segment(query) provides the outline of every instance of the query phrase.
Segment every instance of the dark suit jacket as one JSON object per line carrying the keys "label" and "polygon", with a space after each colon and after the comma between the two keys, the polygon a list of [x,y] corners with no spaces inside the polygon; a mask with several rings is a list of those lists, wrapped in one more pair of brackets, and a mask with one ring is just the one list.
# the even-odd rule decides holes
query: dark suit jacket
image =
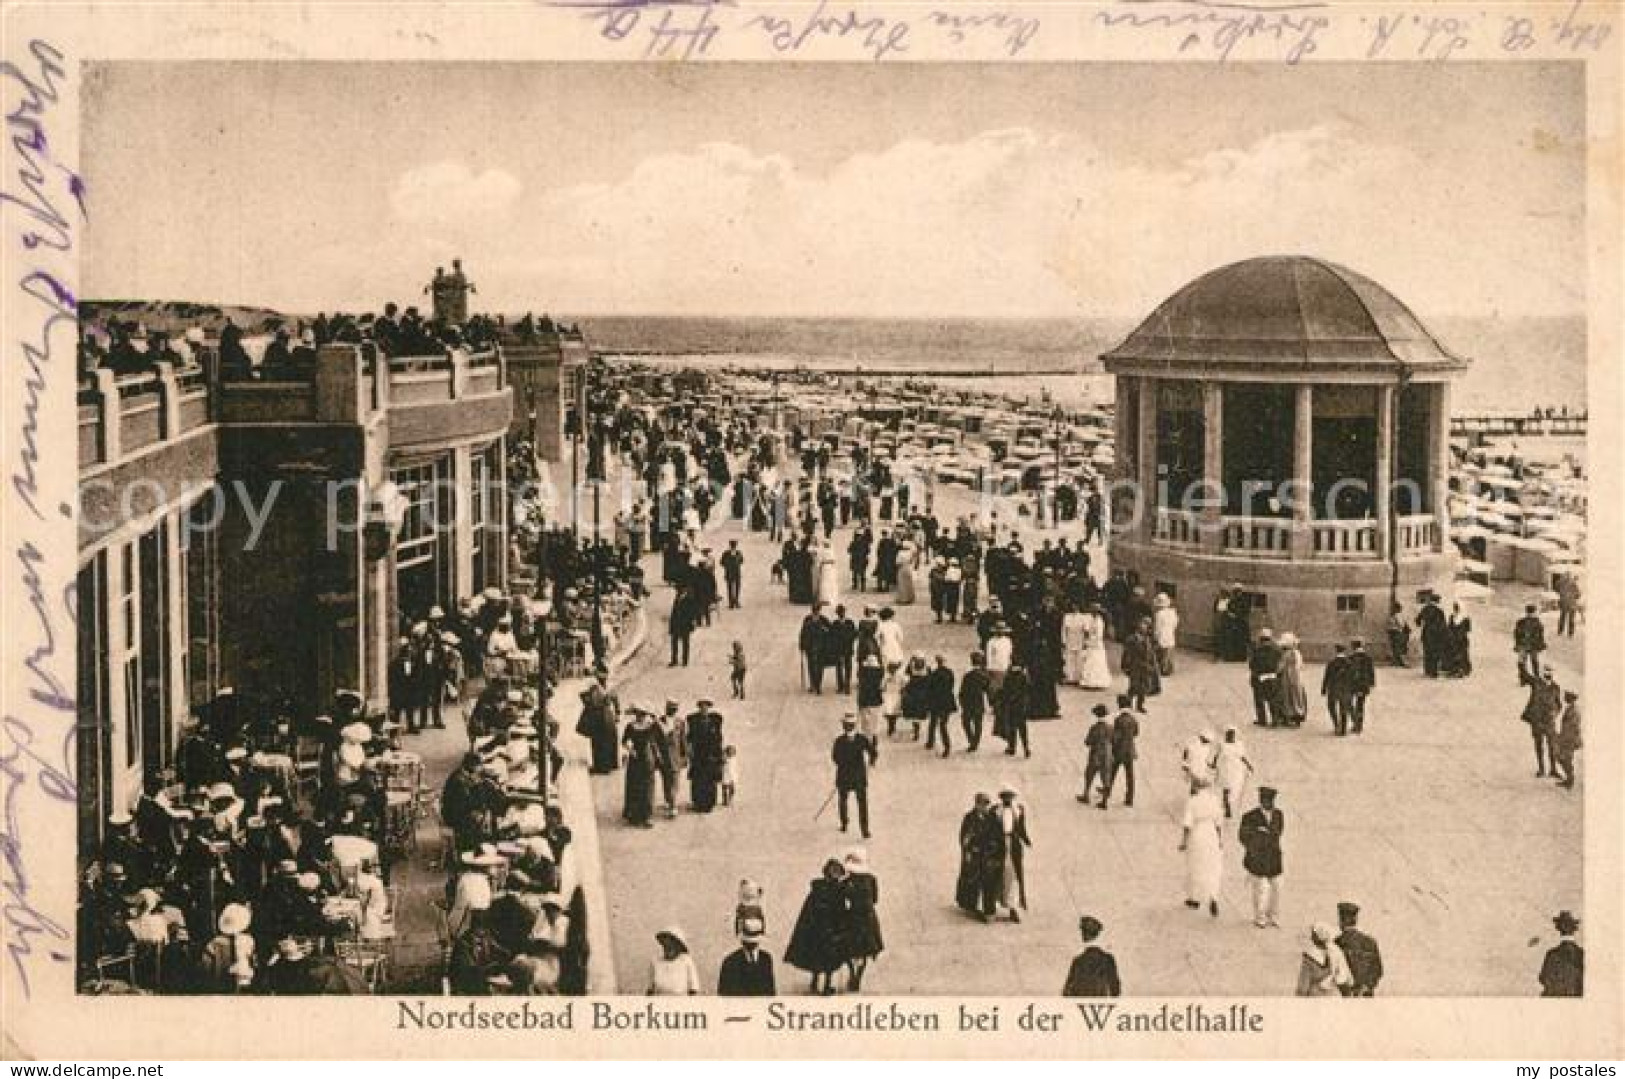
{"label": "dark suit jacket", "polygon": [[756,949],[754,961],[747,957],[746,950],[742,946],[724,958],[719,971],[718,996],[773,996],[776,992],[774,968],[772,956],[760,948]]}
{"label": "dark suit jacket", "polygon": [[1072,961],[1061,996],[1070,997],[1115,997],[1121,995],[1121,987],[1114,955],[1091,944]]}
{"label": "dark suit jacket", "polygon": [[855,732],[849,735],[844,732],[834,740],[831,757],[836,767],[835,783],[838,789],[855,789],[866,788],[868,767],[877,760],[878,753],[874,744],[867,736]]}
{"label": "dark suit jacket", "polygon": [[1284,813],[1279,809],[1266,810],[1261,805],[1242,815],[1238,830],[1238,838],[1245,851],[1243,862],[1245,870],[1252,875],[1262,877],[1275,877],[1282,873],[1282,856],[1280,840],[1284,830]]}

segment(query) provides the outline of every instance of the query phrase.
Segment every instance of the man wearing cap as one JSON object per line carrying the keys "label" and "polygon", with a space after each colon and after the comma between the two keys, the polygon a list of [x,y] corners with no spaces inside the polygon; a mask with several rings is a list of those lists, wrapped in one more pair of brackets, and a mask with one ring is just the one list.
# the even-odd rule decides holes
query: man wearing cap
{"label": "man wearing cap", "polygon": [[1536,778],[1545,777],[1548,759],[1552,756],[1553,746],[1557,731],[1556,725],[1563,708],[1562,689],[1555,680],[1553,667],[1544,665],[1538,676],[1530,681],[1528,701],[1520,717],[1530,728],[1537,764]]}
{"label": "man wearing cap", "polygon": [[658,757],[663,798],[668,819],[675,818],[678,788],[682,775],[686,774],[689,762],[689,753],[687,722],[680,712],[680,706],[677,701],[668,699],[658,723],[658,739],[665,744]]}
{"label": "man wearing cap", "polygon": [[835,616],[829,623],[828,638],[830,661],[834,664],[838,691],[843,694],[852,693],[852,682],[853,664],[858,632],[857,624],[849,617],[843,605],[836,605]]}
{"label": "man wearing cap", "polygon": [[1523,616],[1518,619],[1514,626],[1514,646],[1518,661],[1519,685],[1526,685],[1538,679],[1542,655],[1546,648],[1544,627],[1535,604],[1526,604]]}
{"label": "man wearing cap", "polygon": [[1374,939],[1356,927],[1360,908],[1352,902],[1342,901],[1337,904],[1340,934],[1334,941],[1344,954],[1350,974],[1349,983],[1339,988],[1345,997],[1373,997],[1384,972],[1379,946]]}
{"label": "man wearing cap", "polygon": [[877,762],[878,754],[874,741],[856,730],[857,723],[855,715],[848,714],[842,718],[842,731],[833,742],[831,756],[836,769],[835,782],[841,832],[847,832],[849,825],[849,798],[855,796],[857,802],[860,832],[865,839],[870,838],[867,786],[868,769]]}
{"label": "man wearing cap", "polygon": [[1551,745],[1552,771],[1560,787],[1570,788],[1574,787],[1574,755],[1582,746],[1582,715],[1577,692],[1565,691],[1563,695],[1564,706],[1554,740]]}
{"label": "man wearing cap", "polygon": [[996,698],[998,711],[994,734],[1006,742],[1005,755],[1015,755],[1019,744],[1026,758],[1032,757],[1028,738],[1029,716],[1031,704],[1031,684],[1025,669],[1021,664],[1012,664],[999,687]]}
{"label": "man wearing cap", "polygon": [[1076,797],[1079,802],[1087,804],[1090,800],[1092,787],[1096,779],[1100,780],[1101,798],[1097,806],[1102,810],[1106,809],[1110,778],[1113,771],[1112,753],[1113,745],[1113,731],[1107,720],[1109,709],[1104,703],[1094,705],[1092,712],[1094,721],[1086,735],[1086,765],[1082,792]]}
{"label": "man wearing cap", "polygon": [[1566,909],[1554,918],[1553,923],[1561,938],[1560,942],[1546,952],[1539,977],[1543,997],[1580,997],[1584,995],[1584,950],[1574,939],[1581,922]]}
{"label": "man wearing cap", "polygon": [[1356,637],[1352,640],[1348,660],[1347,688],[1348,692],[1347,704],[1350,728],[1355,735],[1362,734],[1368,697],[1374,689],[1376,678],[1373,658],[1367,650],[1362,638]]}
{"label": "man wearing cap", "polygon": [[697,702],[697,709],[687,717],[689,748],[689,775],[692,806],[696,812],[710,813],[715,807],[725,760],[725,745],[723,733],[723,717],[713,710],[713,701],[702,696]]}
{"label": "man wearing cap", "polygon": [[985,654],[974,650],[971,654],[971,666],[961,678],[958,690],[958,701],[962,726],[967,742],[966,752],[975,752],[979,746],[983,730],[985,713],[991,699],[991,687],[988,673],[985,666]]}
{"label": "man wearing cap", "polygon": [[1112,725],[1111,767],[1102,792],[1101,807],[1105,807],[1109,801],[1119,770],[1125,774],[1125,795],[1123,804],[1126,808],[1134,805],[1135,785],[1135,761],[1137,757],[1137,738],[1140,732],[1139,722],[1132,708],[1130,699],[1125,695],[1120,694],[1117,699],[1118,713]]}
{"label": "man wearing cap", "polygon": [[408,734],[418,733],[420,719],[418,701],[421,662],[417,651],[408,636],[398,637],[396,652],[389,665],[387,680],[388,705],[392,721],[402,726]]}
{"label": "man wearing cap", "polygon": [[957,710],[956,679],[944,656],[938,654],[932,669],[926,676],[926,698],[929,721],[926,749],[932,750],[940,737],[942,757],[948,757],[951,752],[950,736],[948,722],[952,713]]}
{"label": "man wearing cap", "polygon": [[866,524],[860,524],[848,545],[849,564],[852,590],[863,592],[866,588],[866,581],[870,556],[873,546],[873,536]]}
{"label": "man wearing cap", "polygon": [[1334,647],[1334,654],[1327,662],[1323,672],[1321,691],[1326,700],[1335,735],[1341,737],[1346,735],[1352,712],[1350,663],[1345,646],[1338,642]]}
{"label": "man wearing cap", "polygon": [[725,957],[719,970],[718,995],[736,997],[761,996],[773,996],[777,993],[772,956],[760,947],[765,928],[761,918],[747,918],[741,924],[739,937],[740,947]]}
{"label": "man wearing cap", "polygon": [[737,539],[732,539],[720,559],[726,585],[729,609],[737,609],[741,606],[742,574],[744,558]]}
{"label": "man wearing cap", "polygon": [[1262,628],[1259,633],[1248,660],[1252,694],[1255,711],[1255,725],[1273,727],[1277,722],[1277,697],[1276,686],[1282,655],[1280,647],[1274,641],[1272,631],[1268,628]]}
{"label": "man wearing cap", "polygon": [[1121,995],[1121,986],[1114,956],[1099,946],[1097,942],[1103,930],[1103,924],[1093,916],[1085,915],[1080,919],[1079,930],[1086,949],[1073,958],[1061,995],[1067,997],[1116,997]]}
{"label": "man wearing cap", "polygon": [[1449,636],[1447,617],[1440,607],[1438,594],[1429,591],[1415,621],[1420,628],[1424,673],[1429,678],[1439,677],[1441,661],[1447,647]]}
{"label": "man wearing cap", "polygon": [[814,606],[804,618],[799,632],[798,645],[806,671],[808,688],[815,694],[821,694],[823,676],[829,653],[830,624],[820,604]]}
{"label": "man wearing cap", "polygon": [[1283,870],[1281,839],[1284,832],[1284,814],[1275,805],[1277,793],[1273,787],[1261,786],[1257,792],[1259,805],[1243,815],[1239,824],[1237,837],[1244,850],[1243,866],[1251,880],[1255,927],[1262,928],[1278,925],[1279,891],[1278,879]]}

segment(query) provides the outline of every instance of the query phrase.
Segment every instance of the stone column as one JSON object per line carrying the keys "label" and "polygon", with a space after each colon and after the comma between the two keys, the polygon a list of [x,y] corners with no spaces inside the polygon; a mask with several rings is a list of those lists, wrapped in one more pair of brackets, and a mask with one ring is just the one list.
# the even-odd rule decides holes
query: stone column
{"label": "stone column", "polygon": [[1293,559],[1307,559],[1313,555],[1312,528],[1314,513],[1312,492],[1313,460],[1313,385],[1309,383],[1297,384],[1294,412],[1294,441],[1293,474],[1295,502],[1293,512],[1290,550]]}
{"label": "stone column", "polygon": [[1136,464],[1137,502],[1140,518],[1136,534],[1142,542],[1148,542],[1153,534],[1157,501],[1156,494],[1157,468],[1157,379],[1141,376],[1138,380],[1138,406]]}
{"label": "stone column", "polygon": [[1437,525],[1434,551],[1447,550],[1450,528],[1449,492],[1448,482],[1450,461],[1449,447],[1451,411],[1450,382],[1442,381],[1435,385],[1432,402],[1429,468],[1432,476],[1433,510]]}
{"label": "stone column", "polygon": [[1222,547],[1222,520],[1225,510],[1220,504],[1224,473],[1223,452],[1224,437],[1223,426],[1223,386],[1215,381],[1208,381],[1202,385],[1204,426],[1203,465],[1203,497],[1210,502],[1200,510],[1199,529],[1203,547],[1216,550]]}
{"label": "stone column", "polygon": [[1384,385],[1376,387],[1377,401],[1373,505],[1376,530],[1375,544],[1378,556],[1387,560],[1391,549],[1391,532],[1394,527],[1392,516],[1393,449],[1396,390],[1393,386]]}
{"label": "stone column", "polygon": [[452,556],[452,596],[468,596],[474,594],[473,525],[471,506],[473,483],[472,455],[468,444],[455,446],[451,454],[452,484],[456,501],[453,517]]}

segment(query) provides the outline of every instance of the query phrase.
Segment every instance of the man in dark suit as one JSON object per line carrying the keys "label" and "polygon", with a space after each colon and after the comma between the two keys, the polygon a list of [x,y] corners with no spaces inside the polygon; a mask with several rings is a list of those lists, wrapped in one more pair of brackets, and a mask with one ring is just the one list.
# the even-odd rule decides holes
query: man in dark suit
{"label": "man in dark suit", "polygon": [[1091,790],[1096,779],[1100,781],[1101,797],[1097,807],[1103,810],[1107,808],[1107,794],[1113,767],[1112,755],[1113,743],[1113,730],[1107,719],[1110,710],[1104,703],[1095,705],[1092,711],[1095,720],[1085,736],[1086,766],[1082,791],[1077,797],[1078,801],[1087,804],[1090,800]]}
{"label": "man in dark suit", "polygon": [[962,726],[967,742],[966,752],[975,752],[981,740],[986,709],[990,696],[990,685],[983,652],[977,651],[971,653],[971,666],[962,677],[958,689],[958,701]]}
{"label": "man in dark suit", "polygon": [[1545,777],[1548,762],[1553,756],[1557,724],[1563,708],[1561,687],[1555,680],[1553,668],[1548,665],[1542,668],[1539,675],[1529,686],[1529,696],[1520,718],[1530,727],[1537,764],[1536,778]]}
{"label": "man in dark suit", "polygon": [[927,750],[934,749],[939,736],[942,745],[941,756],[946,757],[950,756],[951,749],[948,719],[957,708],[955,675],[942,655],[936,655],[934,668],[927,675],[926,694],[929,722],[927,744]]}
{"label": "man in dark suit", "polygon": [[1086,949],[1073,959],[1061,995],[1067,997],[1116,997],[1121,995],[1121,986],[1114,956],[1095,944],[1103,929],[1102,923],[1092,916],[1085,915],[1080,919],[1079,928]]}
{"label": "man in dark suit", "polygon": [[838,693],[851,693],[852,686],[853,661],[858,632],[856,623],[847,615],[845,607],[838,605],[835,609],[835,618],[829,622],[828,639],[829,660],[835,668]]}
{"label": "man in dark suit", "polygon": [[822,605],[816,605],[805,617],[800,629],[798,641],[806,671],[809,689],[816,694],[821,694],[822,681],[830,650],[830,623],[823,613]]}
{"label": "man in dark suit", "polygon": [[738,546],[738,540],[729,540],[729,546],[720,559],[724,574],[728,597],[728,605],[730,609],[739,609],[742,587],[742,569],[744,562],[744,557]]}
{"label": "man in dark suit", "polygon": [[835,781],[841,832],[847,831],[849,824],[849,796],[856,796],[860,830],[864,839],[870,838],[867,796],[867,770],[877,762],[878,754],[873,741],[856,730],[856,716],[848,715],[842,718],[842,733],[834,740],[831,757],[836,769]]}
{"label": "man in dark suit", "polygon": [[397,650],[389,665],[388,674],[388,703],[392,721],[403,726],[407,733],[417,733],[420,708],[418,704],[421,658],[408,637],[403,636],[398,639]]}
{"label": "man in dark suit", "polygon": [[1137,739],[1140,729],[1138,720],[1130,706],[1131,701],[1125,694],[1117,698],[1119,713],[1113,724],[1112,738],[1111,770],[1103,791],[1101,803],[1103,808],[1108,802],[1119,771],[1125,772],[1126,784],[1123,806],[1132,807],[1134,803],[1135,785],[1135,761],[1137,757]]}
{"label": "man in dark suit", "polygon": [[1271,727],[1276,726],[1276,686],[1281,656],[1281,648],[1274,642],[1271,630],[1265,628],[1260,631],[1249,658],[1250,682],[1255,710],[1255,725]]}
{"label": "man in dark suit", "polygon": [[1566,909],[1553,920],[1562,940],[1546,952],[1539,977],[1543,997],[1583,997],[1584,951],[1573,939],[1581,923]]}
{"label": "man in dark suit", "polygon": [[1334,654],[1324,668],[1321,692],[1325,698],[1336,736],[1346,736],[1352,709],[1350,685],[1351,676],[1350,663],[1345,646],[1339,643],[1334,645]]}
{"label": "man in dark suit", "polygon": [[898,546],[889,531],[883,531],[881,537],[876,545],[876,578],[877,588],[882,591],[888,591],[894,586],[896,578]]}
{"label": "man in dark suit", "polygon": [[1242,816],[1238,829],[1238,839],[1244,850],[1243,866],[1251,879],[1255,926],[1261,928],[1277,925],[1279,890],[1278,880],[1283,870],[1281,839],[1284,832],[1284,814],[1275,805],[1277,791],[1269,787],[1260,787],[1257,792],[1259,805]]}
{"label": "man in dark suit", "polygon": [[1350,982],[1341,988],[1342,995],[1349,997],[1372,997],[1383,975],[1383,968],[1380,951],[1376,941],[1356,927],[1360,908],[1354,903],[1344,901],[1337,904],[1340,933],[1335,942],[1345,955],[1350,975]]}
{"label": "man in dark suit", "polygon": [[747,918],[740,926],[740,948],[725,957],[719,971],[718,996],[774,996],[776,992],[773,957],[759,946],[765,931],[761,919]]}
{"label": "man in dark suit", "polygon": [[1514,644],[1518,662],[1519,685],[1526,685],[1538,679],[1542,653],[1546,650],[1544,627],[1539,617],[1537,605],[1531,604],[1525,606],[1525,614],[1514,624]]}
{"label": "man in dark suit", "polygon": [[1375,685],[1375,671],[1373,657],[1367,652],[1362,638],[1357,637],[1352,640],[1348,667],[1349,717],[1353,734],[1362,734],[1367,700]]}
{"label": "man in dark suit", "polygon": [[1439,677],[1441,661],[1448,643],[1449,631],[1447,618],[1439,605],[1439,596],[1429,591],[1415,621],[1420,628],[1424,672],[1427,677],[1434,678]]}

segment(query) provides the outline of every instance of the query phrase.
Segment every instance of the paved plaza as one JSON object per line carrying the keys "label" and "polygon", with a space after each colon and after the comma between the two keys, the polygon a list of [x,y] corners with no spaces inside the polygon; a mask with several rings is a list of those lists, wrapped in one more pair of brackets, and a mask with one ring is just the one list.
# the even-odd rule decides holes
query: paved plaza
{"label": "paved plaza", "polygon": [[[955,751],[947,761],[904,738],[883,742],[871,781],[872,840],[865,844],[878,879],[886,950],[865,978],[864,991],[879,994],[1053,994],[1059,992],[1085,912],[1102,919],[1129,995],[1290,995],[1308,924],[1336,921],[1336,902],[1353,899],[1385,956],[1383,995],[1536,995],[1541,953],[1556,940],[1549,921],[1559,908],[1582,909],[1582,793],[1536,778],[1510,642],[1519,593],[1473,604],[1475,673],[1469,679],[1429,681],[1418,670],[1381,667],[1363,736],[1336,739],[1321,701],[1299,731],[1255,728],[1245,667],[1183,650],[1142,725],[1136,806],[1103,811],[1077,803],[1088,711],[1114,694],[1062,687],[1062,719],[1032,724],[1033,758],[1007,757],[996,738],[967,755],[955,720]],[[818,814],[833,783],[829,747],[852,700],[834,694],[832,673],[821,697],[801,689],[796,638],[803,609],[768,581],[776,546],[732,523],[708,535],[717,551],[737,537],[746,555],[744,605],[695,635],[691,666],[668,668],[664,626],[673,591],[657,583],[647,609],[649,642],[622,673],[620,698],[658,709],[669,696],[689,711],[701,694],[715,699],[742,766],[737,804],[705,816],[685,812],[646,831],[621,822],[623,773],[591,779],[607,886],[617,989],[643,993],[656,930],[672,923],[685,928],[704,982],[712,989],[721,958],[733,948],[733,910],[739,880],[749,877],[766,885],[770,951],[782,953],[809,883],[825,860],[863,841],[839,831],[833,805]],[[1197,729],[1236,724],[1261,781],[1278,788],[1286,823],[1281,929],[1255,929],[1233,826],[1226,830],[1223,899],[1218,919],[1185,908],[1179,821],[1185,794],[1177,747]],[[1027,860],[1029,910],[1020,924],[981,924],[954,906],[958,825],[974,794],[1009,780],[1021,790],[1034,843]],[[935,625],[924,602],[898,610],[909,649],[942,654],[961,672],[976,638],[969,625]],[[729,700],[727,651],[735,639],[745,642],[751,665],[747,702]],[[1559,641],[1551,654],[1564,686],[1580,685],[1580,638]],[[807,976],[780,966],[780,993],[805,993]],[[843,596],[851,615],[891,597],[870,592]],[[1319,688],[1320,666],[1305,670],[1312,695]],[[835,540],[844,572],[847,528]],[[939,496],[938,517],[960,512]]]}

